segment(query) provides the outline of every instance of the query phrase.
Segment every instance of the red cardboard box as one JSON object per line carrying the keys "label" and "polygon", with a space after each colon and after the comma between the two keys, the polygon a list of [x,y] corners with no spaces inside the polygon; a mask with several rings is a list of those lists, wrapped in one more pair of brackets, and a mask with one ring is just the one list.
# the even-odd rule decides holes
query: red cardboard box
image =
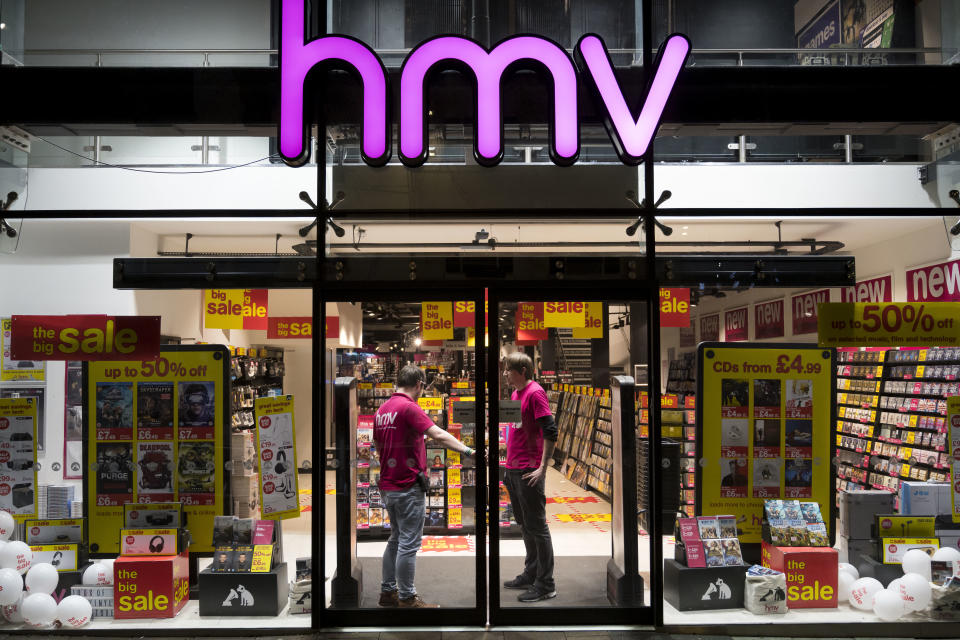
{"label": "red cardboard box", "polygon": [[189,598],[189,554],[185,550],[182,554],[175,556],[128,556],[118,558],[114,563],[114,619],[172,618],[184,607]]}
{"label": "red cardboard box", "polygon": [[763,541],[762,546],[762,565],[782,572],[786,575],[787,591],[787,604],[789,608],[834,608],[838,606],[837,590],[838,572],[838,555],[836,549],[823,547],[778,547]]}

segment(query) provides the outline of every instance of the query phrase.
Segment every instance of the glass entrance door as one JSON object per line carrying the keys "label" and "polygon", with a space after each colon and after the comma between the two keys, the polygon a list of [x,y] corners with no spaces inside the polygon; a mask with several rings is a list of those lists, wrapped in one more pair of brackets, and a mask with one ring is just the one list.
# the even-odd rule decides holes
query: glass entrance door
{"label": "glass entrance door", "polygon": [[669,505],[651,504],[649,464],[651,454],[646,426],[647,304],[592,292],[563,291],[562,297],[490,291],[491,326],[496,326],[488,356],[490,373],[490,445],[491,557],[490,576],[491,622],[499,624],[583,624],[641,624],[653,622],[651,570],[654,549],[641,520]]}
{"label": "glass entrance door", "polygon": [[326,491],[324,502],[326,588],[322,626],[479,625],[486,623],[485,490],[486,470],[482,463],[485,437],[481,410],[484,405],[483,340],[474,329],[483,322],[482,290],[458,290],[455,297],[428,291],[404,291],[403,297],[367,293],[347,301],[327,301],[326,317],[338,316],[338,325],[327,321],[326,441],[329,454],[325,473]]}

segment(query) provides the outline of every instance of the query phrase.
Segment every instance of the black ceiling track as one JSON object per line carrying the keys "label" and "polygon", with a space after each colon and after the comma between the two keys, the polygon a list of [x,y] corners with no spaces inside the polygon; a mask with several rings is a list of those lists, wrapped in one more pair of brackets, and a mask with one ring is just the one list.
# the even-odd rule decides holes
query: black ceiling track
{"label": "black ceiling track", "polygon": [[[635,283],[639,286],[649,279],[645,257],[636,254],[616,256],[534,256],[510,255],[488,256],[440,255],[435,256],[391,255],[333,258],[326,260],[320,272],[317,259],[296,257],[148,258],[118,258],[114,260],[114,287],[120,289],[291,288],[311,287],[318,283],[328,290],[395,289],[401,284],[442,289],[495,285],[502,288],[537,286],[548,290],[620,283],[628,287]],[[740,290],[758,287],[850,286],[856,279],[854,258],[850,256],[752,256],[719,254],[707,256],[657,256],[655,277],[662,286],[680,286],[711,290],[723,289]]]}

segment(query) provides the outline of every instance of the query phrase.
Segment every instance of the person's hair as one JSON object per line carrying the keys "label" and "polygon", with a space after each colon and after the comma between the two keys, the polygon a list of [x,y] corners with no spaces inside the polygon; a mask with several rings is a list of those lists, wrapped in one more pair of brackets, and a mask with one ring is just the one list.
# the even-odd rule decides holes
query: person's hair
{"label": "person's hair", "polygon": [[506,356],[504,360],[504,365],[506,369],[518,372],[523,373],[526,379],[530,381],[533,377],[534,369],[533,361],[526,353],[520,352],[513,352]]}
{"label": "person's hair", "polygon": [[398,372],[396,384],[398,388],[413,388],[420,382],[425,382],[425,375],[423,370],[419,367],[415,365],[406,365]]}

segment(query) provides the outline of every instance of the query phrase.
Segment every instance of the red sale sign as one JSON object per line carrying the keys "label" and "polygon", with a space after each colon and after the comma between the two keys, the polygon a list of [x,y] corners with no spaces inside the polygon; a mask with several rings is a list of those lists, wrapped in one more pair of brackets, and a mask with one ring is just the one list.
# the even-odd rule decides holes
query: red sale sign
{"label": "red sale sign", "polygon": [[454,301],[453,313],[454,327],[473,327],[475,315],[476,305],[474,301]]}
{"label": "red sale sign", "polygon": [[817,304],[830,302],[830,293],[829,288],[792,296],[791,304],[793,327],[793,335],[816,333],[817,329]]}
{"label": "red sale sign", "polygon": [[725,311],[724,321],[725,339],[726,342],[744,341],[748,339],[748,311],[747,307]]}
{"label": "red sale sign", "polygon": [[660,288],[660,321],[661,327],[690,327],[690,292],[688,288]]}
{"label": "red sale sign", "polygon": [[160,316],[121,316],[87,315],[45,316],[15,315],[11,319],[11,359],[16,360],[150,360],[159,357],[160,337]]}
{"label": "red sale sign", "polygon": [[885,276],[859,281],[853,287],[846,287],[842,289],[842,302],[888,302],[892,301],[892,275]]}
{"label": "red sale sign", "polygon": [[784,300],[775,300],[773,301],[759,303],[754,306],[755,324],[755,337],[758,339],[784,337]]}
{"label": "red sale sign", "polygon": [[[305,317],[268,317],[267,339],[312,339],[312,317],[309,316]],[[329,328],[329,317],[328,319],[328,330]]]}
{"label": "red sale sign", "polygon": [[517,344],[534,344],[538,341],[548,339],[548,331],[544,323],[544,304],[540,302],[520,302],[517,307],[516,320],[517,334],[516,338]]}
{"label": "red sale sign", "polygon": [[714,314],[705,316],[700,319],[700,338],[702,342],[715,341],[719,341],[720,333],[720,318],[719,314]]}

